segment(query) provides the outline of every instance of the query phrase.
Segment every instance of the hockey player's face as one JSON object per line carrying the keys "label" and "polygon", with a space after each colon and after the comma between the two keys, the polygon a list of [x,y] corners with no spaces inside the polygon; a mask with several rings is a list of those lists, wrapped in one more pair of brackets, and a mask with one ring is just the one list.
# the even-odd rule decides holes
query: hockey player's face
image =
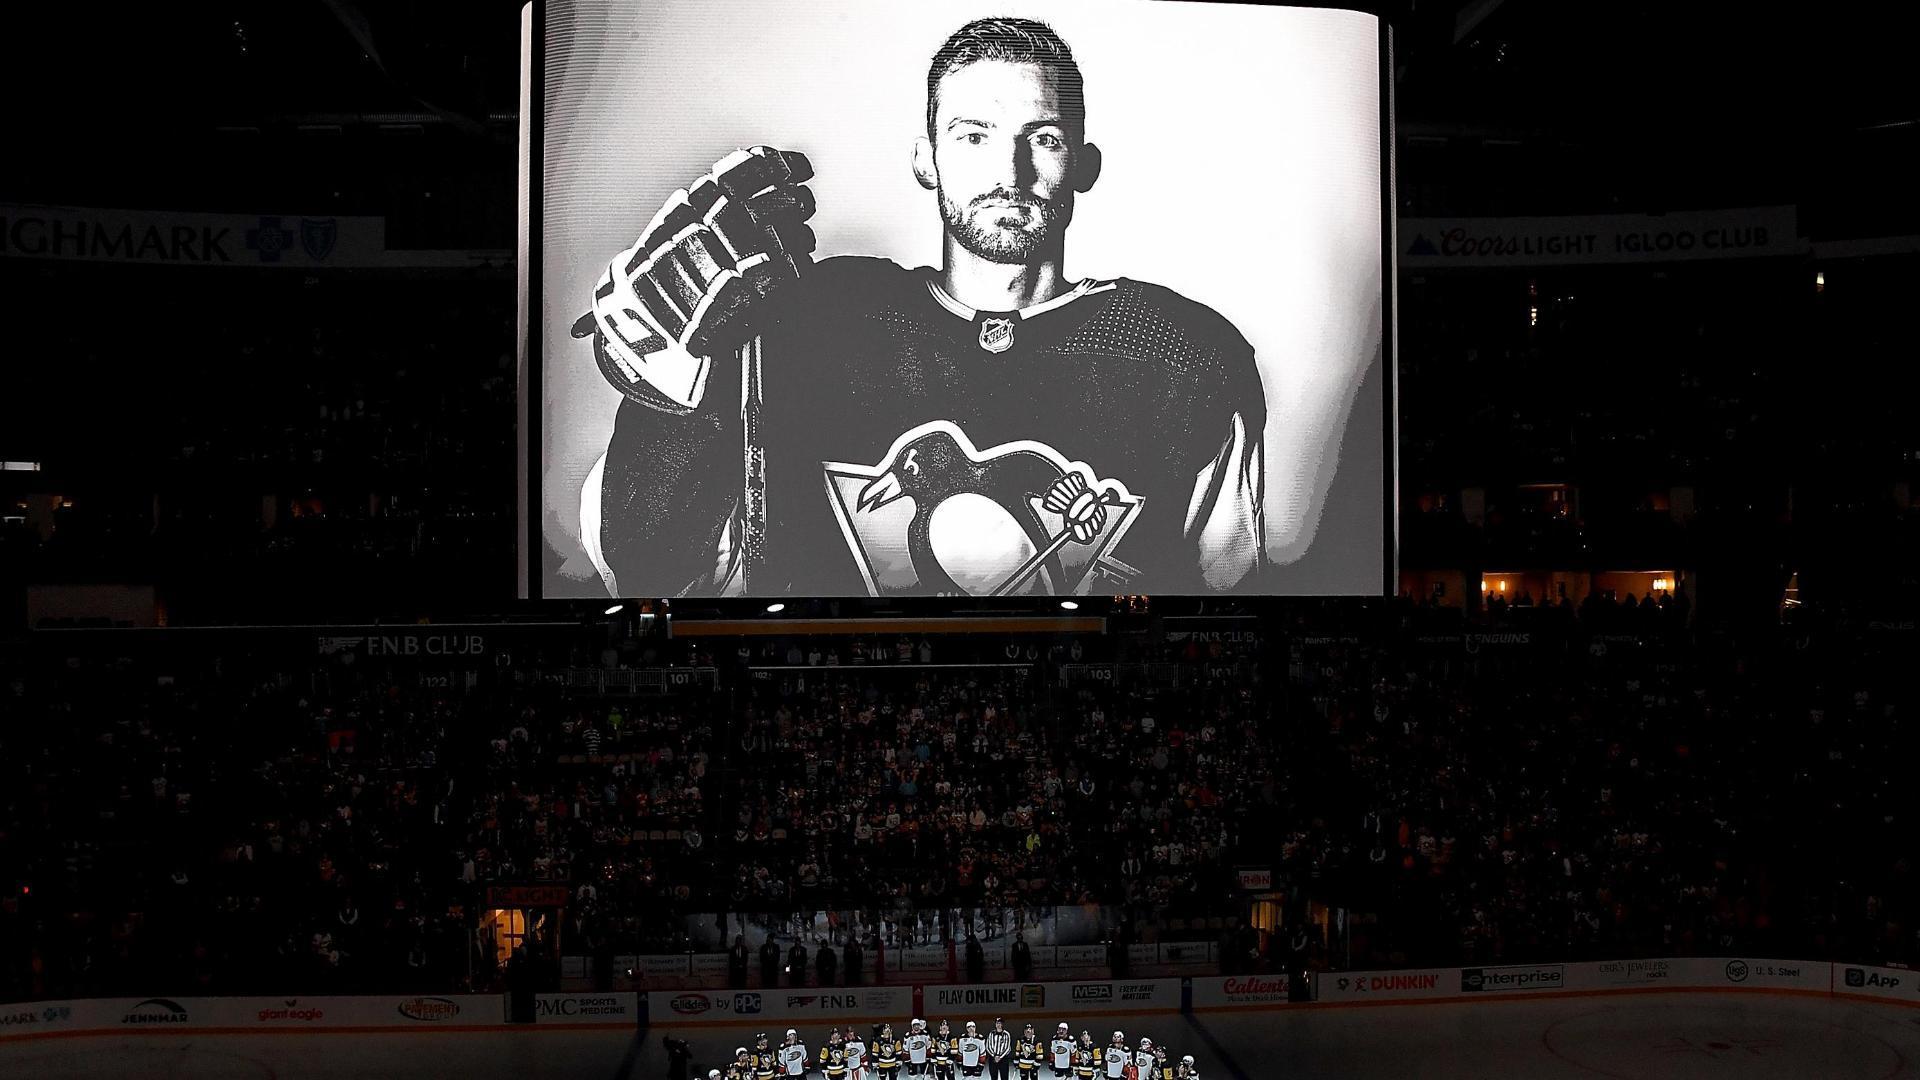
{"label": "hockey player's face", "polygon": [[1057,244],[1072,216],[1074,191],[1072,180],[1078,134],[1067,127],[1052,80],[1036,65],[987,60],[969,64],[945,76],[939,85],[933,140],[938,196],[947,231],[966,249],[986,261],[1027,264]]}

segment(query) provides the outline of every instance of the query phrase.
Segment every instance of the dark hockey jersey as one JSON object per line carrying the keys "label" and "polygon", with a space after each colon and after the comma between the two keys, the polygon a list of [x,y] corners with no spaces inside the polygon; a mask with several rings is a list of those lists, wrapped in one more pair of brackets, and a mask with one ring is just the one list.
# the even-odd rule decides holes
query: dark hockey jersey
{"label": "dark hockey jersey", "polygon": [[1248,586],[1260,563],[1262,392],[1250,345],[1222,316],[1165,288],[1129,279],[1084,282],[1055,300],[1018,312],[974,312],[940,290],[932,269],[905,270],[883,259],[843,257],[820,261],[803,280],[775,297],[762,331],[760,441],[764,451],[764,542],[745,529],[749,474],[742,423],[742,363],[731,357],[714,358],[698,405],[688,412],[623,402],[599,479],[599,499],[583,509],[583,531],[599,539],[596,561],[618,595],[892,595],[919,594],[1038,595],[1207,591]]}

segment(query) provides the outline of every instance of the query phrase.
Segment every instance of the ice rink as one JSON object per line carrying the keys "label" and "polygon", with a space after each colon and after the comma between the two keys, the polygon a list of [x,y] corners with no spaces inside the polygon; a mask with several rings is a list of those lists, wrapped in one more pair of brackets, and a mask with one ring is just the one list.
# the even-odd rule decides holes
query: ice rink
{"label": "ice rink", "polygon": [[[1690,1077],[1802,1080],[1876,1080],[1920,1074],[1920,1009],[1859,1001],[1765,994],[1663,993],[1490,1002],[1353,1007],[1300,1007],[1260,1011],[1076,1019],[1103,1044],[1117,1026],[1135,1043],[1142,1034],[1195,1057],[1206,1080],[1390,1078],[1620,1078],[1638,1080]],[[627,1031],[539,1030],[376,1034],[99,1036],[0,1042],[0,1076],[49,1080],[90,1077],[334,1080],[338,1078],[452,1077],[470,1080],[655,1080],[665,1075],[661,1039],[669,1030],[691,1041],[701,1067],[724,1060],[754,1029],[708,1026]]]}

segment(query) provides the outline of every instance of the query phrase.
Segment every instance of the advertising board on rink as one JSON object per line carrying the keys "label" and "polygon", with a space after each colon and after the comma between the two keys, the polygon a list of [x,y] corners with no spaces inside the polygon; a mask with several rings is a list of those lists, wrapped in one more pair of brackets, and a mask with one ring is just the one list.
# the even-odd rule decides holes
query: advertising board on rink
{"label": "advertising board on rink", "polygon": [[[948,956],[944,947],[916,947],[902,950],[896,950],[888,953],[895,963],[888,965],[895,970],[912,973],[944,972],[948,962]],[[955,963],[961,962],[961,958],[956,955]]]}
{"label": "advertising board on rink", "polygon": [[637,1021],[638,995],[632,992],[615,992],[602,994],[538,994],[535,1000],[535,1023],[634,1025]]}
{"label": "advertising board on rink", "polygon": [[1177,1011],[1181,1003],[1181,988],[1179,979],[1145,979],[974,985],[926,986],[923,1000],[928,1011],[938,1013],[970,1009],[984,1010],[987,1017],[1003,1014],[1089,1014],[1134,1011]]}
{"label": "advertising board on rink", "polygon": [[729,973],[729,959],[726,953],[693,953],[690,958],[690,973],[695,978],[725,978]]}
{"label": "advertising board on rink", "polygon": [[1633,988],[1655,988],[1674,984],[1680,961],[1666,958],[1650,958],[1567,965],[1564,988],[1571,991],[1607,990]]}
{"label": "advertising board on rink", "polygon": [[648,994],[648,1017],[653,1024],[693,1024],[764,1019],[788,1021],[904,1017],[911,1011],[913,998],[911,986],[861,988],[811,988],[710,991],[653,991]]}
{"label": "advertising board on rink", "polygon": [[1835,964],[1832,989],[1837,994],[1872,997],[1912,1004],[1920,1004],[1920,973],[1912,969],[1877,967],[1861,965]]}
{"label": "advertising board on rink", "polygon": [[1288,1001],[1289,977],[1283,974],[1192,978],[1192,1006],[1195,1010],[1284,1005]]}
{"label": "advertising board on rink", "polygon": [[1059,946],[1054,951],[1054,965],[1061,968],[1083,968],[1104,967],[1108,962],[1107,946],[1099,944],[1087,945]]}
{"label": "advertising board on rink", "polygon": [[[692,954],[655,954],[636,956],[631,966],[638,975],[653,978],[685,977],[689,974]],[[726,971],[725,954],[717,954],[720,961],[716,974],[724,975]]]}
{"label": "advertising board on rink", "polygon": [[1205,964],[1217,959],[1218,947],[1217,942],[1162,942],[1157,947],[1159,964]]}
{"label": "advertising board on rink", "polygon": [[1459,996],[1460,968],[1395,971],[1327,972],[1317,979],[1319,1000],[1326,1001],[1411,1000]]}
{"label": "advertising board on rink", "polygon": [[1501,993],[1563,990],[1566,982],[1564,965],[1531,965],[1464,968],[1461,972],[1459,987],[1462,993]]}
{"label": "advertising board on rink", "polygon": [[1793,989],[1826,992],[1831,988],[1833,965],[1823,962],[1734,958],[1718,959],[1710,958],[1679,961],[1690,970],[1685,984],[1725,988]]}

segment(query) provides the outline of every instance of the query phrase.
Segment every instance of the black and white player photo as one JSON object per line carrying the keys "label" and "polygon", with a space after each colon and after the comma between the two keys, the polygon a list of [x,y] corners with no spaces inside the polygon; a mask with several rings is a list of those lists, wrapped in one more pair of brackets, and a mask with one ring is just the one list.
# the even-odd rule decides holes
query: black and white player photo
{"label": "black and white player photo", "polygon": [[1094,593],[1377,592],[1387,496],[1379,70],[1377,24],[1346,11],[1151,2],[838,4],[822,11],[743,1],[702,17],[681,5],[548,5],[543,210],[541,507],[549,596],[1068,596]]}

